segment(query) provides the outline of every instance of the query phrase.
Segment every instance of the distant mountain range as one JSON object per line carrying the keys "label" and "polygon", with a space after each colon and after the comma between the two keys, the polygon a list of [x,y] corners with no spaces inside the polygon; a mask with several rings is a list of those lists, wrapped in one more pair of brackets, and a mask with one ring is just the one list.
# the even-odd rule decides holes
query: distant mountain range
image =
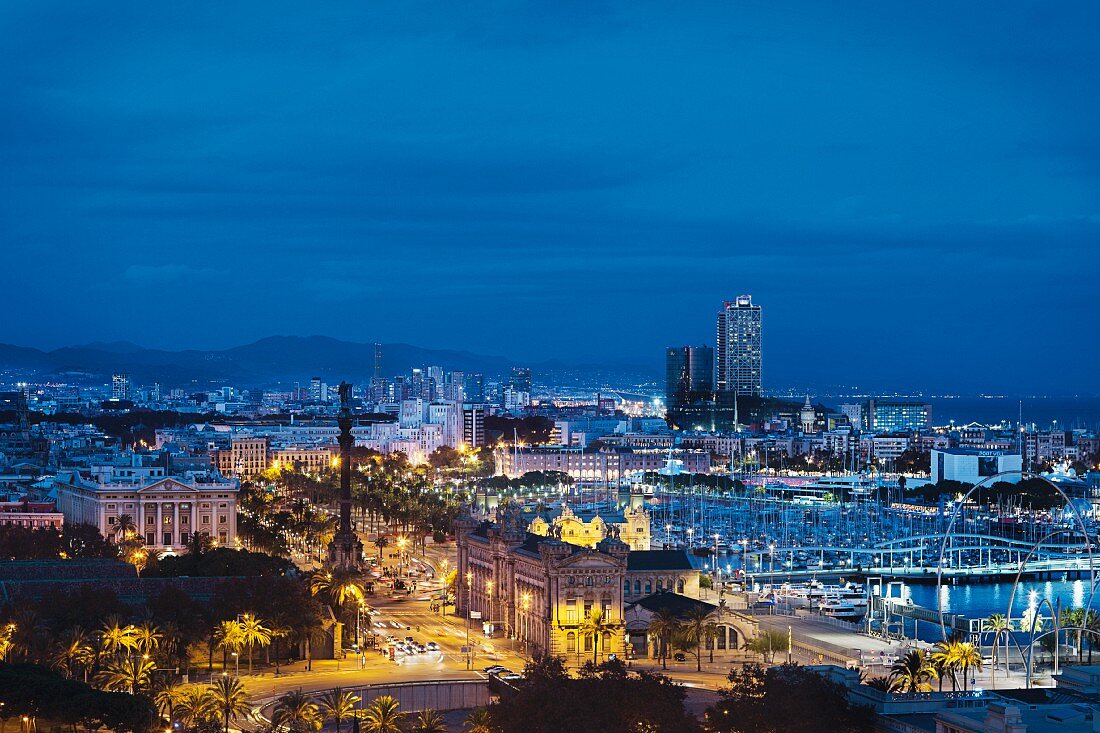
{"label": "distant mountain range", "polygon": [[[272,336],[246,345],[220,350],[192,350],[174,351],[147,349],[129,342],[96,342],[48,351],[0,343],[0,369],[73,377],[83,374],[90,378],[108,378],[113,373],[127,372],[136,384],[160,383],[167,386],[224,381],[243,386],[255,386],[275,383],[304,382],[315,375],[333,384],[343,379],[362,384],[373,375],[374,345],[344,341],[324,336]],[[386,375],[405,374],[415,367],[440,366],[449,371],[479,372],[489,376],[505,374],[514,366],[531,366],[537,379],[549,373],[561,374],[574,373],[603,374],[605,378],[650,379],[657,377],[656,371],[637,365],[571,365],[554,360],[536,363],[519,362],[503,357],[482,355],[464,351],[428,349],[407,344],[382,344],[382,373]]]}

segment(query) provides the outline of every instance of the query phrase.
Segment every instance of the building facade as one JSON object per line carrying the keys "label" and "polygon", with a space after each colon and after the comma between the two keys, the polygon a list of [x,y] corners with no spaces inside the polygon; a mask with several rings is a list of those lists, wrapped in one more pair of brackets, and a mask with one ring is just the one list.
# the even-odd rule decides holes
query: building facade
{"label": "building facade", "polygon": [[[504,446],[496,450],[496,464],[498,473],[515,478],[532,471],[557,471],[568,474],[576,481],[606,483],[624,480],[632,473],[658,471],[666,466],[670,453],[666,450],[634,450],[627,448],[609,448],[588,452],[579,448],[537,447],[516,449]],[[672,452],[672,457],[683,462],[682,470],[691,473],[706,473],[711,469],[710,453],[700,450],[678,450]]]}
{"label": "building facade", "polygon": [[865,428],[873,432],[916,432],[930,430],[932,425],[932,409],[930,404],[913,401],[905,401],[875,399],[867,401],[863,414],[866,422]]}
{"label": "building facade", "polygon": [[1022,458],[1018,453],[1011,453],[1003,451],[965,448],[933,449],[931,453],[931,482],[936,483],[942,480],[951,480],[972,484],[1003,473],[1008,475],[999,476],[994,480],[1017,484],[1021,480]]}
{"label": "building facade", "polygon": [[35,502],[24,498],[18,501],[8,501],[0,502],[0,526],[15,526],[33,530],[47,528],[62,530],[64,519],[63,514],[57,511],[56,506],[53,502]]}
{"label": "building facade", "polygon": [[[698,592],[698,572],[692,569],[686,553],[678,550],[678,561],[662,563],[678,569],[652,570],[644,558],[652,552],[634,552],[612,532],[592,548],[566,542],[557,529],[546,536],[532,534],[517,504],[499,508],[496,522],[477,522],[465,516],[457,522],[458,559],[456,597],[458,613],[482,624],[482,631],[492,636],[497,630],[523,644],[528,654],[547,653],[577,664],[593,658],[606,659],[610,653],[621,656],[627,649],[624,609],[638,580],[640,588],[647,582],[629,568],[632,564],[643,567],[651,588],[656,572],[674,588]],[[585,621],[598,610],[608,628],[598,639],[585,632]]]}
{"label": "building facade", "polygon": [[716,355],[717,359],[716,388],[720,391],[732,392],[739,396],[762,396],[762,307],[752,303],[751,295],[740,295],[733,301],[726,301],[717,318],[717,336]]}
{"label": "building facade", "polygon": [[176,476],[165,476],[163,470],[129,472],[125,467],[111,466],[112,470],[91,473],[63,472],[56,477],[54,487],[57,498],[57,508],[68,522],[89,524],[96,527],[104,537],[115,539],[120,533],[120,517],[127,515],[132,519],[136,532],[142,536],[150,549],[171,551],[183,548],[196,534],[205,535],[222,545],[234,545],[237,537],[236,518],[238,482],[213,473],[192,473]]}

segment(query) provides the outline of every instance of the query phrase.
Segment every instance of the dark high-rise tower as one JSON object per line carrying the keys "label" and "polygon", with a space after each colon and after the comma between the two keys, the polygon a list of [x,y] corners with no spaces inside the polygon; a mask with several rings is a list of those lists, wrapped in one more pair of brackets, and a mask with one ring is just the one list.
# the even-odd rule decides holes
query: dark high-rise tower
{"label": "dark high-rise tower", "polygon": [[526,367],[512,367],[509,385],[517,392],[523,392],[530,393],[532,388],[532,378],[531,369]]}
{"label": "dark high-rise tower", "polygon": [[666,349],[666,403],[669,411],[675,411],[687,404],[700,400],[711,399],[714,388],[713,384],[714,350],[707,346],[680,346]]}
{"label": "dark high-rise tower", "polygon": [[716,381],[717,391],[730,392],[738,396],[762,397],[762,351],[761,346],[762,308],[752,303],[751,295],[740,295],[733,301],[726,301],[717,317],[717,335],[716,354],[717,358]]}
{"label": "dark high-rise tower", "polygon": [[337,419],[340,432],[338,439],[340,450],[340,507],[339,527],[329,545],[328,562],[329,567],[358,568],[362,566],[363,550],[362,544],[351,524],[351,479],[352,449],[355,440],[351,433],[352,419],[350,408],[350,399],[351,385],[343,381],[339,387],[341,407]]}

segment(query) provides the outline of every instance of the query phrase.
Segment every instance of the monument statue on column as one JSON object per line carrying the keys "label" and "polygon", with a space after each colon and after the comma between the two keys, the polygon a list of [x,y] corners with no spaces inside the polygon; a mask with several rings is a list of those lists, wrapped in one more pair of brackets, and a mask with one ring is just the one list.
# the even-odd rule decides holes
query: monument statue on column
{"label": "monument statue on column", "polygon": [[350,408],[350,399],[351,385],[343,381],[339,387],[340,401],[341,405],[337,420],[340,431],[338,439],[340,450],[339,466],[340,470],[340,478],[339,527],[329,545],[328,556],[328,567],[333,568],[361,568],[363,560],[363,545],[351,524],[351,508],[352,504],[351,489],[352,450],[354,439],[351,433],[352,419]]}

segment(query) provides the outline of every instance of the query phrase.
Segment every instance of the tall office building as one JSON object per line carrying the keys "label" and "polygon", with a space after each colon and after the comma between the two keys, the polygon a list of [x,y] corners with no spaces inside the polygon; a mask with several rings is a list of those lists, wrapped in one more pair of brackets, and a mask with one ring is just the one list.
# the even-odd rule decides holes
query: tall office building
{"label": "tall office building", "polygon": [[477,404],[465,403],[462,407],[463,431],[462,441],[467,448],[473,449],[485,446],[485,436],[484,421],[486,413],[486,408],[484,404]]}
{"label": "tall office building", "polygon": [[130,393],[130,378],[128,374],[122,373],[117,373],[112,375],[112,399],[117,400],[125,400],[129,399]]}
{"label": "tall office building", "polygon": [[486,398],[485,393],[484,378],[481,373],[473,373],[465,375],[464,394],[466,400],[475,403],[484,403]]}
{"label": "tall office building", "polygon": [[711,398],[713,391],[714,350],[707,346],[684,346],[680,347],[669,347],[666,351],[666,404],[668,410],[675,411],[685,405],[698,400]]}
{"label": "tall office building", "polygon": [[731,392],[739,396],[762,396],[761,343],[762,306],[752,304],[751,295],[739,295],[736,300],[725,302],[717,318],[717,356],[716,387],[719,392]]}
{"label": "tall office building", "polygon": [[530,368],[522,367],[513,367],[511,371],[511,376],[509,384],[515,392],[522,392],[531,393],[532,379]]}

